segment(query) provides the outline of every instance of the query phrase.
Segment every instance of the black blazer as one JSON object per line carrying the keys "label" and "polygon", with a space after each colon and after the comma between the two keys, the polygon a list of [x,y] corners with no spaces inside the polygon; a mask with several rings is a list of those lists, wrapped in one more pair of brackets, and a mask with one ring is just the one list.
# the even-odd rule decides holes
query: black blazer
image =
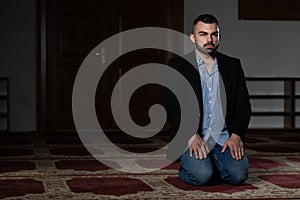
{"label": "black blazer", "polygon": [[[225,120],[229,134],[235,133],[241,137],[242,141],[245,141],[245,135],[249,124],[251,113],[251,108],[248,91],[243,70],[239,59],[228,56],[217,51],[216,56],[218,64],[218,69],[224,84],[226,95],[226,99],[227,107]],[[168,65],[182,74],[189,82],[193,88],[197,97],[199,106],[200,114],[198,129],[197,133],[201,135],[202,131],[203,111],[202,89],[195,52],[194,51],[182,57],[177,57],[170,60]],[[173,134],[176,134],[180,121],[180,108],[178,102],[170,92],[171,91],[165,91],[165,105],[169,122],[170,122]]]}

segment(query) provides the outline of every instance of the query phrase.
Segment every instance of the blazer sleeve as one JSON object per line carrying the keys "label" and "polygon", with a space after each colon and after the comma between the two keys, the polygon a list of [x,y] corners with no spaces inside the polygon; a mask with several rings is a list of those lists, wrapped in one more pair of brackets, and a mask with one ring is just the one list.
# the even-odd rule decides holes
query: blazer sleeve
{"label": "blazer sleeve", "polygon": [[251,106],[249,98],[249,93],[247,88],[246,83],[244,72],[242,68],[240,60],[237,60],[237,67],[238,65],[237,72],[236,95],[235,113],[233,123],[231,128],[231,132],[236,134],[240,136],[243,141],[245,140],[245,134],[249,124],[251,115]]}
{"label": "blazer sleeve", "polygon": [[[168,89],[165,87],[163,91],[163,98],[164,106],[166,110],[167,114],[167,120],[171,127],[171,132],[172,136],[175,136],[176,133],[180,124],[180,118],[181,114],[180,107],[179,103],[176,97],[173,93],[173,92]],[[177,67],[176,63],[177,63],[174,59],[170,59],[168,63],[168,66],[174,69],[178,68]],[[176,80],[171,79],[173,78],[172,77],[165,77],[167,82],[170,84]]]}
{"label": "blazer sleeve", "polygon": [[[172,91],[165,87],[164,88],[164,106],[166,110],[167,114],[167,121],[169,122],[170,126],[170,130],[167,131],[170,132],[171,136],[172,142],[168,144],[167,153],[167,159],[179,162],[180,160],[180,156],[184,151],[187,145],[187,140],[184,135],[178,135],[180,137],[177,137],[179,127],[181,122],[181,109],[178,100],[175,95]],[[175,58],[169,60],[168,66],[178,71],[178,69],[181,64],[180,60]],[[176,80],[174,80],[174,78],[166,76],[166,81],[170,84],[176,84]]]}
{"label": "blazer sleeve", "polygon": [[[197,132],[191,134],[193,134],[198,133],[201,137],[202,129],[202,118],[203,114],[202,103],[202,90],[201,86],[200,77],[198,74],[198,72],[192,64],[187,61],[183,58],[178,57],[169,60],[168,66],[178,71],[187,80],[192,87],[197,97],[198,104],[200,113],[199,122],[197,129]],[[179,127],[181,119],[181,109],[179,103],[177,99],[173,93],[167,89],[165,89],[164,96],[164,104],[167,112],[167,116],[172,128],[172,133],[175,135]],[[167,81],[171,84],[177,85],[177,80],[173,80],[175,79],[171,77],[169,79],[167,76]],[[182,137],[186,139],[190,139],[190,134],[187,134],[183,136]],[[180,92],[183,96],[185,91],[180,90]]]}

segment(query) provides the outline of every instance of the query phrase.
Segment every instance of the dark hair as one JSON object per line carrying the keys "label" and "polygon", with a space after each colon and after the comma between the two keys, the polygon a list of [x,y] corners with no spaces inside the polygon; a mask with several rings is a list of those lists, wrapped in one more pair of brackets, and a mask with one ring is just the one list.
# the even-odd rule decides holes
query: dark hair
{"label": "dark hair", "polygon": [[199,16],[193,21],[193,26],[197,24],[200,21],[204,23],[208,24],[217,23],[215,24],[219,25],[218,22],[217,18],[214,16],[210,14],[203,14]]}
{"label": "dark hair", "polygon": [[193,21],[193,29],[194,31],[194,26],[200,21],[207,24],[211,24],[216,23],[218,25],[219,25],[218,22],[217,18],[214,16],[210,14],[203,14],[199,16]]}

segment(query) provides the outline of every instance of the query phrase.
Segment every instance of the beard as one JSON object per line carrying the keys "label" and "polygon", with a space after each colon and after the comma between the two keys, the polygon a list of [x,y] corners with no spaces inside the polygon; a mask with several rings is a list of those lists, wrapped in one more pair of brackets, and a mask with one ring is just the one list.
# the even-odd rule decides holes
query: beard
{"label": "beard", "polygon": [[[206,55],[214,56],[219,46],[219,43],[214,44],[214,43],[211,42],[209,43],[204,44],[202,48],[198,43],[197,42],[197,41],[195,42],[196,48],[197,50],[203,54]],[[206,48],[207,47],[209,48]]]}

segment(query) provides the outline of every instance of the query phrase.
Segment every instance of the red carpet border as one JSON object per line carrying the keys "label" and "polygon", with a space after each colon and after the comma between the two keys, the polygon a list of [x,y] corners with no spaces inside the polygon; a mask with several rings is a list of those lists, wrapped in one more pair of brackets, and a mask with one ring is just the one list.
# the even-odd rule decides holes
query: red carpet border
{"label": "red carpet border", "polygon": [[67,183],[70,188],[73,192],[88,192],[96,194],[107,195],[119,196],[128,194],[135,193],[142,191],[153,191],[153,189],[142,181],[137,179],[129,178],[84,178],[86,179],[78,178],[74,178],[74,179],[67,181]]}
{"label": "red carpet border", "polygon": [[[264,180],[272,183],[278,186],[286,188],[291,188],[300,189],[300,174],[287,174],[289,175],[283,174],[278,174],[274,175],[262,175],[258,177]],[[300,199],[300,196],[299,197]]]}
{"label": "red carpet border", "polygon": [[258,189],[258,188],[252,185],[246,183],[240,186],[234,186],[234,187],[230,185],[224,184],[217,185],[213,186],[207,186],[199,187],[193,186],[183,183],[182,182],[179,177],[169,177],[165,179],[165,181],[179,189],[188,191],[189,190],[193,190],[207,192],[219,192],[228,194],[232,194],[236,192],[241,192],[248,189],[254,190]]}
{"label": "red carpet border", "polygon": [[34,162],[24,161],[0,161],[0,173],[10,172],[14,172],[24,170],[32,170],[36,169],[36,166]]}
{"label": "red carpet border", "polygon": [[22,196],[29,193],[30,194],[41,194],[45,192],[45,190],[43,186],[43,182],[30,179],[9,179],[7,180],[0,180],[0,197],[1,199],[6,197],[17,196]]}

